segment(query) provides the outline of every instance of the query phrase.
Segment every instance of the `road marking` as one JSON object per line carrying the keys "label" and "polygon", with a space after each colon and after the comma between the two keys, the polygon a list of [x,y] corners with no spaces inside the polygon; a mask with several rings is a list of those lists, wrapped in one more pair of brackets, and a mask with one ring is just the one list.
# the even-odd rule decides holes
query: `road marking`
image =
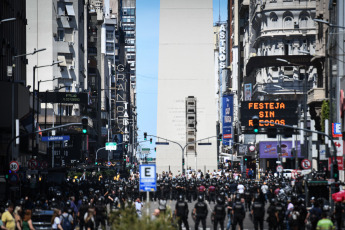
{"label": "road marking", "polygon": [[205,202],[207,205],[210,212],[212,213],[212,210],[208,201],[206,200]]}

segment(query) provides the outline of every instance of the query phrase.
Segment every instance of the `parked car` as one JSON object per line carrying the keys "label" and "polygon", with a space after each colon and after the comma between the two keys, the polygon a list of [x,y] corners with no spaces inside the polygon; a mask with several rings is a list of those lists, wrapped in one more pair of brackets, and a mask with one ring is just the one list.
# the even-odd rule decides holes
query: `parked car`
{"label": "parked car", "polygon": [[[295,169],[283,169],[283,177],[288,179],[292,178],[292,174],[294,170],[295,172]],[[303,176],[308,174],[312,172],[311,171],[310,169],[308,170],[297,170],[298,175],[302,175]],[[278,177],[278,173],[274,173],[274,176],[277,177]]]}
{"label": "parked car", "polygon": [[32,223],[35,230],[49,230],[52,228],[51,219],[53,215],[54,211],[52,210],[35,210],[32,215]]}

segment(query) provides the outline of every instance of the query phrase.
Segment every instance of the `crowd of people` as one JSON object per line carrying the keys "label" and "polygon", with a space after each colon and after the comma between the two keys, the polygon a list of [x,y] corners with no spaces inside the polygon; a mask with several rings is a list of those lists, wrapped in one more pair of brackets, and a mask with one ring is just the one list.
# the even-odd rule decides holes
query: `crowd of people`
{"label": "crowd of people", "polygon": [[[162,215],[167,215],[168,200],[176,200],[175,207],[171,207],[172,213],[176,220],[179,230],[183,226],[188,230],[190,225],[188,218],[191,214],[196,230],[201,224],[204,230],[208,219],[212,221],[214,228],[229,229],[235,230],[238,226],[242,229],[245,218],[251,219],[254,229],[263,229],[264,221],[267,221],[269,229],[289,229],[293,230],[316,229],[333,229],[336,222],[337,229],[342,229],[344,208],[341,202],[336,203],[334,210],[330,210],[330,205],[327,199],[321,197],[313,197],[306,202],[302,178],[297,178],[291,187],[291,180],[267,174],[259,180],[252,179],[252,175],[243,178],[240,173],[222,170],[202,173],[200,169],[196,172],[188,171],[186,175],[173,176],[173,173],[165,172],[157,175],[157,190],[150,194],[149,199],[157,202],[158,206],[152,215],[153,220]],[[51,185],[45,193],[30,194],[14,203],[8,201],[5,206],[6,210],[1,211],[1,229],[8,230],[31,230],[35,229],[31,218],[35,210],[53,210],[50,224],[52,229],[68,230],[77,228],[91,230],[105,227],[109,224],[108,217],[111,211],[123,209],[131,205],[136,211],[138,218],[143,217],[143,205],[146,200],[146,194],[139,191],[139,174],[133,174],[128,178],[84,177],[77,181],[67,178],[63,185]],[[196,203],[190,211],[188,203]],[[210,204],[214,204],[212,210]]]}

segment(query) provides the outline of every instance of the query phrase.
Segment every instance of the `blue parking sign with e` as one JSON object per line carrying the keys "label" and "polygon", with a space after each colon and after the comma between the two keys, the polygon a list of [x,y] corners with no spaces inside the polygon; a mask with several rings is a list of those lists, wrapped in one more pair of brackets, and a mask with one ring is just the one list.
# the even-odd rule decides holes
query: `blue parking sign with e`
{"label": "blue parking sign with e", "polygon": [[154,165],[140,165],[139,170],[140,177],[139,186],[139,190],[142,191],[152,192],[156,191],[156,166]]}

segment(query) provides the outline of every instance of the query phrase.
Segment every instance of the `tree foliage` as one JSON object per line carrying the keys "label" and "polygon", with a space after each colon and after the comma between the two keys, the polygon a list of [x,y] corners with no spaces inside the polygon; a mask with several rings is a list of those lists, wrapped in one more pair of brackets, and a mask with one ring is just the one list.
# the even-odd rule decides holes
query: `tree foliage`
{"label": "tree foliage", "polygon": [[322,103],[321,112],[321,128],[322,132],[325,132],[325,120],[328,119],[329,119],[330,110],[329,106],[329,102],[328,100],[324,100]]}
{"label": "tree foliage", "polygon": [[138,218],[136,211],[134,206],[129,206],[122,210],[115,211],[110,214],[109,220],[111,225],[111,229],[122,230],[177,230],[176,224],[173,219],[170,210],[167,210],[167,212],[164,216],[162,213],[159,217],[153,219],[151,216],[144,215],[140,218]]}

